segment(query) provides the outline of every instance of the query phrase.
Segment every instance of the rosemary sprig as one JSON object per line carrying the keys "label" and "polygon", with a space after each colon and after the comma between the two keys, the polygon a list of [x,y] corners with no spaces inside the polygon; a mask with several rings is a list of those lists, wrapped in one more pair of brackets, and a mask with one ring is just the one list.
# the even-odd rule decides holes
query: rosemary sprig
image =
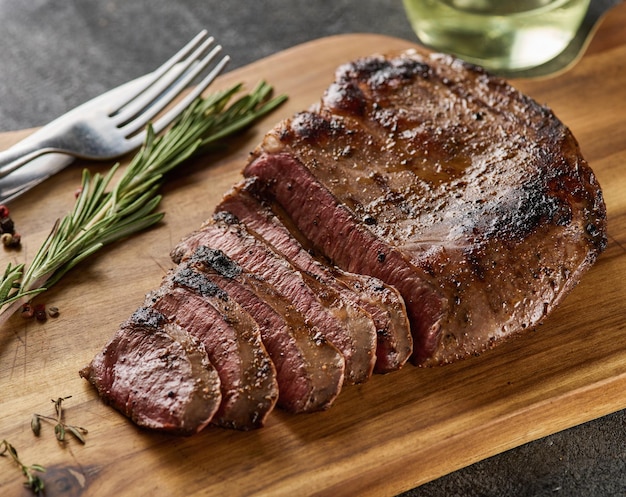
{"label": "rosemary sprig", "polygon": [[26,465],[19,459],[17,451],[12,444],[5,440],[0,441],[0,456],[5,457],[8,455],[19,467],[26,479],[25,483],[23,484],[36,494],[39,495],[43,492],[45,486],[43,480],[35,472],[45,472],[46,468],[38,464]]}
{"label": "rosemary sprig", "polygon": [[104,246],[148,227],[161,220],[163,213],[154,212],[162,197],[158,193],[165,174],[183,162],[214,147],[224,138],[244,128],[273,110],[285,100],[285,96],[271,98],[272,88],[263,81],[249,93],[228,104],[242,88],[241,84],[196,100],[186,110],[164,134],[156,136],[150,126],[144,145],[132,160],[116,184],[109,191],[109,186],[120,165],[116,164],[107,175],[91,175],[87,169],[83,172],[81,189],[72,211],[55,223],[50,233],[26,270],[23,265],[7,267],[0,281],[0,324],[16,311],[20,304],[28,302],[33,296],[46,290],[59,281],[69,270]]}
{"label": "rosemary sprig", "polygon": [[13,266],[9,263],[6,268],[4,274],[0,280],[0,305],[5,305],[24,297],[30,295],[32,296],[44,290],[45,289],[38,289],[30,291],[26,291],[20,292],[20,280],[23,274],[24,264]]}

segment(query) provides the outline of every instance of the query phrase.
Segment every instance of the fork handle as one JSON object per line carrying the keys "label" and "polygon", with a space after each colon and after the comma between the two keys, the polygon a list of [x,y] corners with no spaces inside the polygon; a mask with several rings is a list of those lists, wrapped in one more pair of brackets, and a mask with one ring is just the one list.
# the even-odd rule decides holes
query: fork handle
{"label": "fork handle", "polygon": [[0,204],[8,203],[63,169],[74,161],[74,157],[60,153],[47,153],[32,160],[12,173],[0,178]]}
{"label": "fork handle", "polygon": [[47,147],[41,147],[41,144],[33,143],[34,144],[29,144],[24,141],[4,151],[0,152],[0,178],[1,178],[11,173],[20,167],[43,154],[54,152],[55,149]]}

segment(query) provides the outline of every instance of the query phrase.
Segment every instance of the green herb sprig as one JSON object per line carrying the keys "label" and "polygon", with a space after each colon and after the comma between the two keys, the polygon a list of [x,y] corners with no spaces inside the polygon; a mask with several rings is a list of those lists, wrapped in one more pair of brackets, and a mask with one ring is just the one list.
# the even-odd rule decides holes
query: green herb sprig
{"label": "green herb sprig", "polygon": [[0,443],[0,457],[4,457],[9,456],[19,467],[26,480],[23,484],[36,494],[39,495],[43,492],[45,487],[44,482],[36,473],[41,472],[42,473],[46,471],[45,467],[38,464],[27,465],[22,462],[19,457],[16,448],[6,440],[2,440]]}
{"label": "green herb sprig", "polygon": [[60,443],[66,443],[66,433],[69,432],[82,444],[86,443],[85,435],[87,435],[88,430],[82,427],[65,423],[63,419],[64,413],[62,405],[62,402],[72,397],[70,395],[65,397],[59,397],[56,399],[51,399],[55,409],[55,417],[34,413],[31,419],[31,429],[35,436],[39,436],[41,432],[41,421],[45,420],[54,424],[54,430],[55,436]]}
{"label": "green herb sprig", "polygon": [[136,154],[113,188],[108,188],[120,166],[118,162],[107,175],[91,174],[84,169],[81,189],[72,211],[56,223],[27,269],[24,264],[7,267],[0,281],[0,325],[23,304],[55,284],[71,269],[104,246],[142,230],[160,221],[164,214],[155,211],[162,197],[158,194],[164,175],[189,158],[196,156],[219,144],[219,141],[243,129],[284,102],[285,96],[271,98],[272,87],[262,81],[249,93],[230,103],[233,98],[242,88],[241,83],[229,89],[196,99],[165,133],[157,137],[149,125],[146,140],[140,151]]}

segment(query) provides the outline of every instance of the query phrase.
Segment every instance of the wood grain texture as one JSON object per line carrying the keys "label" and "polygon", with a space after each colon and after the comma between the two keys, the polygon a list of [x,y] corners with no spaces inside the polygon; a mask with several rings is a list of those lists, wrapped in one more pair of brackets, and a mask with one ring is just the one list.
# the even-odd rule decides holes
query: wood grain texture
{"label": "wood grain texture", "polygon": [[[222,153],[189,164],[167,183],[162,208],[167,214],[161,225],[104,251],[72,272],[41,300],[59,307],[62,315],[43,324],[14,316],[0,331],[0,439],[10,439],[26,462],[46,465],[47,496],[174,495],[393,495],[512,447],[626,407],[626,138],[626,83],[626,4],[610,12],[579,65],[558,77],[533,81],[513,81],[514,85],[548,106],[572,129],[604,189],[609,219],[610,246],[593,268],[544,325],[479,357],[438,369],[420,369],[409,366],[396,373],[375,377],[365,385],[347,387],[328,412],[296,416],[274,411],[264,429],[246,433],[212,428],[187,439],[141,431],[102,402],[78,373],[111,337],[117,325],[128,317],[171,265],[168,250],[185,234],[201,225],[223,193],[238,180],[247,154],[274,122],[314,103],[331,80],[336,66],[358,56],[410,47],[407,41],[372,35],[348,35],[319,40],[281,53],[221,77],[218,87],[241,81],[250,87],[263,78],[290,96],[289,102]],[[0,264],[30,259],[54,221],[70,209],[84,162],[68,169],[12,204],[13,218],[24,239],[22,252],[0,252]],[[86,446],[71,441],[63,448],[55,440],[52,426],[44,424],[40,438],[33,437],[29,424],[32,413],[53,414],[52,397],[66,396],[66,421],[89,428]],[[0,459],[0,495],[26,495],[18,469]],[[4,148],[29,132],[0,134],[0,145]],[[88,164],[91,170],[105,170],[109,165]]]}

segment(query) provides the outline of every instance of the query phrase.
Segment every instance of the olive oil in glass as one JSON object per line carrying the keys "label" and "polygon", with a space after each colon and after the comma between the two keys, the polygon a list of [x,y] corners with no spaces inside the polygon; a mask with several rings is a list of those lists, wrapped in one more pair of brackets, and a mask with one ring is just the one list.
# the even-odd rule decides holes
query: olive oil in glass
{"label": "olive oil in glass", "polygon": [[564,50],[576,34],[587,11],[590,0],[404,0],[405,9],[414,30],[422,42],[436,50],[450,53],[492,70],[520,70],[538,66],[552,59]]}

